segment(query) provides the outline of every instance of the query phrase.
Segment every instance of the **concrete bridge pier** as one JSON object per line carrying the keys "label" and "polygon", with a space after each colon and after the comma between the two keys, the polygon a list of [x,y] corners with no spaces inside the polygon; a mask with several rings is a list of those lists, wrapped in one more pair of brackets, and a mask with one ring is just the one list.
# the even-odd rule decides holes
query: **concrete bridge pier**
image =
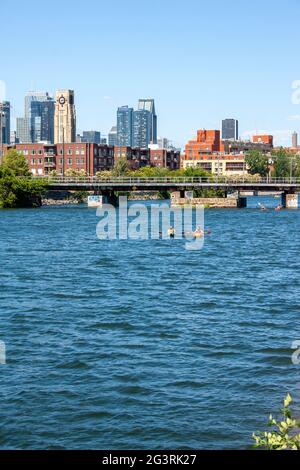
{"label": "concrete bridge pier", "polygon": [[237,202],[237,207],[240,208],[246,208],[247,206],[247,198],[246,196],[242,196],[238,195]]}
{"label": "concrete bridge pier", "polygon": [[108,191],[103,191],[102,194],[104,197],[104,201],[105,203],[110,204],[117,207],[119,203],[119,199],[114,190],[106,190]]}
{"label": "concrete bridge pier", "polygon": [[95,189],[94,191],[94,195],[104,196],[103,197],[103,203],[110,204],[114,206],[118,206],[118,198],[115,193],[114,190],[107,190]]}
{"label": "concrete bridge pier", "polygon": [[298,200],[299,202],[299,195],[298,193],[284,192],[282,194],[282,206],[287,209],[298,209],[299,205]]}

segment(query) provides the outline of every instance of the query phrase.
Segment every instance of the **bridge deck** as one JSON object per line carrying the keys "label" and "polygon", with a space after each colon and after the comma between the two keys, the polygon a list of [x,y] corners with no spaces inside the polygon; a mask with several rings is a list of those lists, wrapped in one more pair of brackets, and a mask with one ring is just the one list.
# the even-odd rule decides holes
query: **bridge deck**
{"label": "bridge deck", "polygon": [[254,178],[250,180],[247,178],[228,178],[216,177],[212,178],[194,177],[141,178],[135,177],[103,178],[91,177],[35,177],[46,181],[52,189],[84,189],[88,190],[101,189],[107,189],[119,191],[125,190],[151,190],[170,189],[174,190],[210,188],[230,190],[277,191],[287,191],[296,192],[300,191],[300,178]]}

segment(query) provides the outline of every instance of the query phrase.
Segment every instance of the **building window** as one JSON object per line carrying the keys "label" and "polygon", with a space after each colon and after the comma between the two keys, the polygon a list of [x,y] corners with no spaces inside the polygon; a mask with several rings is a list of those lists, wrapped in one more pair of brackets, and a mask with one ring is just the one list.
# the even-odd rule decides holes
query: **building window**
{"label": "building window", "polygon": [[31,159],[31,163],[33,166],[36,162],[36,160],[35,159]]}
{"label": "building window", "polygon": [[68,151],[68,155],[72,155],[72,149],[69,148]]}
{"label": "building window", "polygon": [[68,165],[72,165],[72,158],[68,158]]}
{"label": "building window", "polygon": [[38,152],[39,155],[42,155],[43,153],[41,149],[39,149]]}
{"label": "building window", "polygon": [[36,155],[36,152],[33,148],[32,151],[32,155]]}
{"label": "building window", "polygon": [[38,164],[42,164],[42,159],[40,157],[38,160]]}

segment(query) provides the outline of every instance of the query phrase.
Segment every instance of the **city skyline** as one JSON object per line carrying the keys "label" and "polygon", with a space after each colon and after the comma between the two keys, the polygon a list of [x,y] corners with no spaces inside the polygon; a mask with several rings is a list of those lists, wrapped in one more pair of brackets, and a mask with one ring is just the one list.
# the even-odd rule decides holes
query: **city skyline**
{"label": "city skyline", "polygon": [[[274,136],[275,145],[288,147],[292,145],[292,136],[295,131],[298,135],[300,132],[300,115],[291,115],[288,119],[289,121],[294,123],[294,125],[285,131],[283,130],[279,131],[275,129],[274,131],[263,128],[258,128],[240,132],[238,139],[247,141],[251,139],[253,135],[270,134]],[[16,109],[13,99],[5,99],[0,101],[10,103],[11,110],[10,115],[10,128],[11,132],[17,131],[18,127],[18,120],[26,120],[26,117],[16,116],[11,111]],[[104,130],[93,126],[76,127],[76,133],[81,134],[86,131],[98,131],[108,139],[111,128],[116,126],[113,121],[113,124],[108,123]],[[43,94],[47,95],[49,99],[53,98],[55,103],[55,97],[57,90],[51,92],[40,90],[31,90],[24,92],[23,101],[28,95]],[[240,129],[240,118],[229,118],[221,115],[220,123],[215,119],[216,126],[210,129],[222,129],[222,122],[228,120],[236,120]],[[196,123],[194,130],[193,129],[189,135],[191,139],[197,130],[198,129],[209,129],[211,128],[204,123]],[[160,132],[159,127],[157,128],[157,138],[164,138],[164,134]],[[170,141],[179,143],[176,138],[171,138]],[[182,144],[176,146],[183,148],[185,144],[184,140]],[[115,114],[119,108],[125,107],[124,106],[116,106]],[[156,101],[152,98],[147,98],[146,101]],[[79,111],[79,120],[82,124],[82,117],[80,120],[80,109]],[[117,119],[115,115],[115,121],[117,125]],[[293,93],[292,91],[291,96],[292,98]],[[8,95],[5,94],[4,97]],[[188,137],[186,139],[187,142]]]}
{"label": "city skyline", "polygon": [[[6,99],[12,103],[12,127],[16,128],[14,119],[22,114],[23,96],[28,89],[48,90],[51,95],[59,88],[70,88],[76,91],[78,115],[78,130],[98,129],[106,135],[115,123],[115,110],[124,103],[134,103],[137,96],[150,96],[155,99],[160,120],[159,135],[166,135],[182,148],[197,128],[218,129],[220,121],[227,116],[234,116],[240,123],[241,138],[256,133],[273,133],[276,144],[290,144],[292,131],[300,131],[300,103],[292,103],[293,85],[300,77],[299,64],[292,58],[297,57],[297,21],[300,5],[294,0],[285,3],[266,1],[262,4],[254,0],[251,10],[243,11],[235,0],[226,4],[218,0],[212,5],[191,0],[187,4],[177,1],[160,3],[155,0],[151,8],[136,1],[123,2],[116,0],[114,7],[88,0],[85,10],[72,9],[70,1],[62,2],[53,1],[52,9],[60,14],[50,16],[46,7],[32,0],[25,5],[17,0],[18,14],[13,22],[15,34],[11,34],[11,9],[7,3],[2,6],[3,34],[11,38],[2,52],[2,61],[10,66],[1,68],[0,79],[6,83]],[[32,36],[24,34],[24,25],[42,37],[42,41],[36,42],[32,56],[23,53],[32,47]],[[129,57],[126,52],[130,46],[132,38],[131,33],[140,37],[133,55]],[[81,55],[86,63],[93,64],[93,72],[86,75],[86,69],[79,64]],[[53,34],[46,35],[44,18],[46,14]],[[155,33],[143,36],[142,31],[155,25]],[[62,18],[68,18],[68,29],[61,28]],[[123,25],[127,26],[128,36],[123,35]],[[186,23],[190,26],[182,30],[181,25]],[[114,27],[110,24],[114,12]],[[57,73],[49,73],[53,67]],[[104,74],[102,64],[106,64]],[[234,26],[228,30],[229,23]]]}
{"label": "city skyline", "polygon": [[[2,119],[2,126],[5,121],[9,125],[3,128],[3,142],[7,141],[4,135],[9,136],[15,134],[14,138],[21,143],[32,143],[47,142],[52,143],[63,139],[67,142],[77,142],[112,143],[109,145],[115,145],[145,148],[149,145],[159,143],[160,148],[165,140],[171,148],[184,148],[185,144],[181,147],[173,145],[174,141],[162,136],[157,136],[157,116],[155,110],[155,102],[154,98],[138,99],[138,109],[125,105],[118,107],[116,111],[116,124],[111,127],[107,134],[95,129],[78,129],[76,122],[75,90],[55,90],[54,97],[46,91],[27,91],[24,98],[24,117],[16,117],[16,131],[9,118],[12,107],[10,101],[0,100],[0,105],[8,110],[8,117]],[[220,131],[222,140],[228,140],[250,142],[254,136],[271,135],[275,146],[281,145],[276,143],[276,133],[255,130],[247,135],[239,135],[239,123],[238,119],[228,117],[221,120],[219,127],[214,129],[198,126],[193,135],[200,130],[207,131]],[[65,136],[59,138],[58,135],[61,131],[61,126],[57,127],[58,123],[57,119],[61,118],[62,107],[61,99],[66,103],[67,109],[69,100],[72,111],[65,116],[66,121],[64,127]],[[284,147],[297,147],[296,143],[298,135],[297,130],[292,130],[288,135],[288,141]],[[119,119],[125,110],[128,129],[124,130],[120,126]],[[48,103],[54,105],[49,115]],[[46,134],[53,135],[53,138],[46,138]],[[54,137],[54,129],[57,135]],[[141,117],[136,117],[141,113]]]}

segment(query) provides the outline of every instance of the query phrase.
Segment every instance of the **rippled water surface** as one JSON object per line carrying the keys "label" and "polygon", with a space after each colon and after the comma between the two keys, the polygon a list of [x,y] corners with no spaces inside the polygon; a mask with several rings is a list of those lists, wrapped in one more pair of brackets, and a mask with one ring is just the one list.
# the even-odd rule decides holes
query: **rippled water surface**
{"label": "rippled water surface", "polygon": [[182,240],[157,241],[98,241],[95,234],[97,220],[95,210],[84,207],[47,207],[34,210],[0,211],[0,340],[5,341],[7,349],[7,365],[0,365],[0,447],[10,449],[82,449],[246,448],[252,445],[251,432],[264,428],[269,412],[277,411],[286,392],[290,390],[299,406],[300,382],[300,367],[291,363],[291,342],[300,338],[300,320],[299,283],[300,279],[299,234],[300,211],[262,212],[252,209],[206,211],[206,225],[212,228],[213,234],[207,237],[203,251],[186,251]]}

